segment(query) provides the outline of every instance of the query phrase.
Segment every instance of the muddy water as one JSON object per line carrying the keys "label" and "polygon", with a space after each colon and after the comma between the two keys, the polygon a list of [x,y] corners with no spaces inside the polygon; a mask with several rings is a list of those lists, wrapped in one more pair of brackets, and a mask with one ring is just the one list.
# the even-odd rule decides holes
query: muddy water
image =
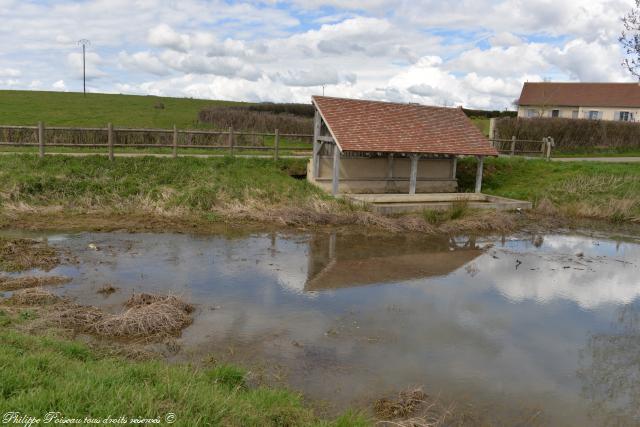
{"label": "muddy water", "polygon": [[[258,234],[239,237],[156,234],[48,234],[51,244],[71,250],[79,263],[61,266],[49,273],[73,276],[73,282],[55,291],[114,311],[133,292],[177,293],[198,305],[197,316],[178,341],[182,350],[168,357],[178,360],[200,360],[205,357],[240,362],[251,368],[255,377],[287,384],[332,411],[369,403],[375,398],[414,385],[423,385],[426,391],[475,406],[504,424],[592,425],[631,425],[640,421],[640,243],[632,238],[618,239],[580,235],[559,235],[470,238],[432,238],[320,234]],[[120,290],[107,297],[95,293],[105,283],[113,283]]]}

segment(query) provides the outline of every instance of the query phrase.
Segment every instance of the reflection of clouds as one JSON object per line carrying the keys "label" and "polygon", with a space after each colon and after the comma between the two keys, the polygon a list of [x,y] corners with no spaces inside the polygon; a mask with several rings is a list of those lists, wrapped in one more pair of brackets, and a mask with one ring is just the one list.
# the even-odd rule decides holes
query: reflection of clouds
{"label": "reflection of clouds", "polygon": [[[561,236],[547,236],[541,251],[518,252],[518,245],[513,242],[508,246],[514,252],[496,249],[499,259],[484,257],[481,270],[484,274],[492,277],[495,282],[494,286],[502,295],[513,301],[534,300],[541,303],[546,303],[559,298],[573,301],[585,309],[591,309],[603,304],[626,304],[640,296],[640,270],[636,262],[640,257],[640,247],[636,245],[618,243],[601,239],[596,241],[588,238]],[[522,262],[518,269],[515,268],[516,259]],[[584,257],[576,257],[577,253],[583,253]]]}

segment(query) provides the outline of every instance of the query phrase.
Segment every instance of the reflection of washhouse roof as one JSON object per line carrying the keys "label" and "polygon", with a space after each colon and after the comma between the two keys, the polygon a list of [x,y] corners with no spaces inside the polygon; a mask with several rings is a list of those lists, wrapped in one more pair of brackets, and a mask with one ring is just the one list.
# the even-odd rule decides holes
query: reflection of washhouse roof
{"label": "reflection of washhouse roof", "polygon": [[331,235],[323,238],[314,237],[310,243],[310,250],[308,274],[305,291],[317,291],[412,280],[447,275],[469,263],[483,253],[472,240],[462,244],[447,240],[416,240],[404,238],[396,238],[384,240]]}

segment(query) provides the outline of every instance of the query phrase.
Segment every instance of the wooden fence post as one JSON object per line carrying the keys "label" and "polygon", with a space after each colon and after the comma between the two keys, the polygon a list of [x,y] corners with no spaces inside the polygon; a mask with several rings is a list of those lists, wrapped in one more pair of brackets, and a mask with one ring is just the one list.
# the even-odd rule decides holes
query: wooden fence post
{"label": "wooden fence post", "polygon": [[514,156],[515,154],[516,136],[512,136],[510,151],[511,151],[511,156]]}
{"label": "wooden fence post", "polygon": [[110,161],[114,161],[114,146],[113,131],[113,127],[112,123],[108,123],[107,129],[108,133],[108,157]]}
{"label": "wooden fence post", "polygon": [[279,158],[279,130],[277,129],[275,129],[274,146],[274,159],[276,162]]}
{"label": "wooden fence post", "polygon": [[172,156],[173,158],[177,158],[177,153],[178,135],[177,128],[175,124],[173,125],[173,129],[172,146],[173,144]]}
{"label": "wooden fence post", "polygon": [[230,155],[234,156],[234,139],[233,126],[230,126],[229,129],[229,139],[228,143],[229,145]]}
{"label": "wooden fence post", "polygon": [[38,124],[38,135],[39,153],[39,157],[44,159],[45,153],[44,129],[45,129],[43,121],[39,121]]}
{"label": "wooden fence post", "polygon": [[547,160],[549,160],[551,159],[551,155],[552,147],[554,144],[554,139],[551,137],[547,137],[547,149],[546,156]]}

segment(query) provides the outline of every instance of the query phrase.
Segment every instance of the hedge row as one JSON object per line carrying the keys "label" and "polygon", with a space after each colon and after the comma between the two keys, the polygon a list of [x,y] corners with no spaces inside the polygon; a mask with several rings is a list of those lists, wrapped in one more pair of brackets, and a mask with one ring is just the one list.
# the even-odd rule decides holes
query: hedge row
{"label": "hedge row", "polygon": [[510,139],[514,135],[517,139],[540,140],[544,137],[552,137],[555,142],[555,150],[584,150],[602,148],[635,149],[640,148],[640,123],[628,122],[594,120],[553,118],[513,118],[506,117],[496,119],[496,138]]}

